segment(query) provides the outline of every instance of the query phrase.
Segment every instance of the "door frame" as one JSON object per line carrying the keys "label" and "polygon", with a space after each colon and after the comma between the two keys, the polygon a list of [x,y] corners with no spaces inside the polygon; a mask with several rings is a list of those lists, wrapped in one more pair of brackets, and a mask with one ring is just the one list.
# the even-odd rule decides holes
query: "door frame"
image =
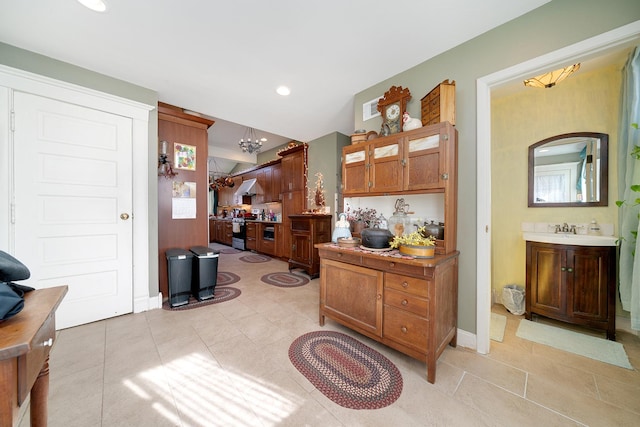
{"label": "door frame", "polygon": [[149,206],[150,157],[149,152],[149,125],[151,112],[156,106],[124,98],[0,64],[0,159],[0,168],[5,171],[0,182],[0,224],[9,224],[6,228],[0,227],[0,246],[11,252],[15,249],[11,227],[12,205],[13,201],[9,200],[13,183],[13,166],[11,162],[12,124],[12,91],[21,91],[126,117],[132,118],[132,174],[133,266],[133,293],[132,297],[134,313],[162,307],[161,294],[150,297],[150,238],[158,238],[149,232],[150,213]]}
{"label": "door frame", "polygon": [[640,37],[640,21],[636,21],[574,44],[477,79],[476,89],[477,93],[477,103],[476,107],[477,121],[477,219],[476,227],[477,237],[476,253],[477,259],[476,276],[477,282],[476,306],[477,310],[476,327],[476,351],[483,354],[489,353],[490,345],[491,289],[491,121],[491,89],[507,82],[524,79],[532,75],[562,66],[569,62],[579,62],[586,58],[599,56],[609,49],[631,42]]}

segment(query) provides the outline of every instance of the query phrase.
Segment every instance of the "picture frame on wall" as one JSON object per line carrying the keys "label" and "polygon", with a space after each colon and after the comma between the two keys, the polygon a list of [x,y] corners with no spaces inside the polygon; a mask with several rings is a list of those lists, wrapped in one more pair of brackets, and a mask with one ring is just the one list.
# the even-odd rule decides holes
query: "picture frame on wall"
{"label": "picture frame on wall", "polygon": [[196,147],[194,146],[178,143],[174,143],[174,162],[175,168],[184,170],[195,171],[196,169]]}

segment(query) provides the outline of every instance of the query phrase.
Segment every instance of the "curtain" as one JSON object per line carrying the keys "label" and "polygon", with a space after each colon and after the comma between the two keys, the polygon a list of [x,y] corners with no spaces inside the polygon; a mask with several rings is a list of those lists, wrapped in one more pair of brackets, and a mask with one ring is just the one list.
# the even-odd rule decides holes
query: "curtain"
{"label": "curtain", "polygon": [[618,169],[619,199],[624,201],[619,211],[620,237],[621,237],[619,275],[619,291],[623,309],[630,312],[632,329],[640,331],[640,240],[638,240],[640,205],[640,192],[631,190],[631,186],[640,184],[640,160],[634,155],[634,148],[640,146],[640,131],[637,127],[640,121],[640,50],[637,46],[630,56],[623,70],[623,83],[621,101],[621,114],[618,149],[619,171]]}

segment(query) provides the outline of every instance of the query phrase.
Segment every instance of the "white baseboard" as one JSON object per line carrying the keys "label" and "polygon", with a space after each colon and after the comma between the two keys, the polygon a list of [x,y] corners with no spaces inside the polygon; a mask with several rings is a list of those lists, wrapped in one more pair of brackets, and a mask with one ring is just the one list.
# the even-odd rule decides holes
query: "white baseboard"
{"label": "white baseboard", "polygon": [[457,345],[463,347],[475,350],[477,349],[477,339],[476,335],[458,328],[457,333]]}
{"label": "white baseboard", "polygon": [[133,312],[138,313],[151,310],[153,309],[157,309],[162,307],[162,294],[158,293],[157,297],[154,297],[134,299],[134,303]]}

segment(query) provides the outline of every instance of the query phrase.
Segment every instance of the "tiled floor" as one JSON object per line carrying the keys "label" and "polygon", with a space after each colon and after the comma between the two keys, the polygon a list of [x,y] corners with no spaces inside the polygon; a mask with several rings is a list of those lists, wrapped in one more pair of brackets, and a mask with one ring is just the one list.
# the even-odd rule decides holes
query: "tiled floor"
{"label": "tiled floor", "polygon": [[[393,405],[377,410],[350,410],[335,404],[314,388],[290,363],[287,353],[290,343],[303,333],[321,329],[318,324],[318,279],[298,288],[279,288],[262,283],[259,278],[268,272],[287,271],[287,264],[277,260],[250,264],[240,261],[240,255],[220,254],[219,269],[242,276],[241,282],[229,285],[242,290],[242,294],[234,300],[186,311],[155,310],[121,317],[60,331],[51,354],[51,376],[49,406],[49,425],[54,427],[123,426],[489,426],[640,426],[640,339],[623,331],[617,334],[636,370],[631,371],[570,354],[518,338],[515,334],[521,316],[510,315],[500,304],[493,310],[508,317],[504,343],[492,342],[490,355],[484,356],[463,348],[448,348],[439,359],[436,384],[428,384],[425,375],[425,365],[346,329],[329,320],[323,328],[341,331],[380,351],[394,362],[403,375],[404,387],[400,398]],[[28,414],[20,425],[28,426]]]}

